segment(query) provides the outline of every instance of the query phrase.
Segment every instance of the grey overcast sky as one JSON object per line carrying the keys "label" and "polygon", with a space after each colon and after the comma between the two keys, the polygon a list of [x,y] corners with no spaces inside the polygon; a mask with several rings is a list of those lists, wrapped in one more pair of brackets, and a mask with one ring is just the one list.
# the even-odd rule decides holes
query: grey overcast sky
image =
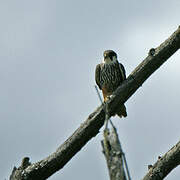
{"label": "grey overcast sky", "polygon": [[[0,176],[3,180],[8,178],[14,166],[19,166],[23,157],[29,156],[32,163],[44,158],[56,150],[59,145],[64,142],[100,103],[97,97],[94,87],[94,72],[96,64],[102,61],[103,50],[112,49],[118,53],[119,60],[126,67],[127,75],[146,57],[149,49],[157,46],[165,40],[169,35],[175,31],[180,23],[180,0],[174,0],[151,0],[147,1],[141,0],[128,0],[124,1],[120,0],[34,0],[29,1],[19,0],[0,0],[0,120],[0,140],[1,144],[0,153]],[[180,127],[179,114],[180,100],[179,96],[180,88],[179,82],[180,78],[180,52],[176,52],[158,71],[154,73],[132,97],[126,103],[128,114],[126,119],[113,118],[113,122],[116,124],[121,142],[126,155],[131,175],[134,180],[141,179],[147,172],[147,166],[154,163],[158,157],[169,150],[180,138]],[[100,143],[102,136],[102,131],[94,138],[60,171],[53,175],[49,180],[92,179],[98,179],[109,180],[108,174]],[[177,180],[180,176],[180,168],[176,168],[166,179],[170,180]]]}

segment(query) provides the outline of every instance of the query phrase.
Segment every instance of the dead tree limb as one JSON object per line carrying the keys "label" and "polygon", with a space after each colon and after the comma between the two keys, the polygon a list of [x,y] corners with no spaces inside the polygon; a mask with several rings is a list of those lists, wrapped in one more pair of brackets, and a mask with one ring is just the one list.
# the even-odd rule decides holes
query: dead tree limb
{"label": "dead tree limb", "polygon": [[105,155],[106,160],[109,172],[110,180],[127,180],[126,178],[126,174],[124,168],[123,157],[123,153],[118,136],[117,132],[114,126],[111,130],[107,129],[104,130],[104,140],[101,141],[102,146],[104,155]]}
{"label": "dead tree limb", "polygon": [[162,180],[175,168],[179,165],[180,165],[180,140],[176,145],[169,150],[164,156],[158,158],[158,160],[154,165],[149,168],[149,171],[143,179],[144,180]]}
{"label": "dead tree limb", "polygon": [[[19,168],[14,168],[14,169],[11,175],[11,180],[42,180],[46,179],[59,170],[85,145],[88,141],[99,133],[99,129],[103,126],[105,117],[105,113],[102,105],[96,109],[93,113],[89,115],[88,119],[83,123],[81,125],[54,153],[50,155],[46,158],[38,162],[32,164],[28,164],[26,168],[20,166]],[[150,50],[148,55],[145,59],[130,75],[127,79],[114,93],[111,99],[107,103],[109,110],[110,115],[112,115],[116,112],[116,108],[126,102],[131,95],[137,90],[150,75],[155,71],[171,56],[180,48],[180,28],[178,28],[169,38],[158,47]]]}

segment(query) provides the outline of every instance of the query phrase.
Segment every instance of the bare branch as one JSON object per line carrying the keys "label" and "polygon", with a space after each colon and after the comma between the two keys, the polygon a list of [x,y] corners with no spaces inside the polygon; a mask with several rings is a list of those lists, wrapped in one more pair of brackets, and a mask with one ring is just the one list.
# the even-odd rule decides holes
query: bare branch
{"label": "bare branch", "polygon": [[110,179],[113,180],[127,180],[124,168],[123,159],[123,152],[121,146],[116,129],[113,127],[111,131],[109,129],[105,129],[104,132],[104,140],[102,141],[101,142],[103,150],[103,152],[105,156],[109,172]]}
{"label": "bare branch", "polygon": [[180,165],[180,140],[176,145],[167,152],[163,157],[159,157],[158,161],[152,166],[150,167],[149,171],[143,179],[144,180],[162,180],[175,168],[179,165]]}
{"label": "bare branch", "polygon": [[[36,179],[41,180],[46,179],[59,170],[86,144],[90,139],[98,134],[100,128],[104,125],[105,113],[102,105],[96,109],[93,113],[89,115],[88,119],[67,139],[57,150],[57,151],[50,155],[46,158],[36,163],[30,165],[24,169],[20,167],[14,170],[11,176],[11,180],[29,180]],[[133,71],[127,79],[115,92],[112,97],[107,103],[109,110],[110,115],[112,115],[116,112],[116,108],[126,102],[131,95],[138,89],[149,76],[157,69],[172,55],[180,48],[180,28],[178,28],[169,38],[158,47],[150,50],[148,55],[146,59]]]}

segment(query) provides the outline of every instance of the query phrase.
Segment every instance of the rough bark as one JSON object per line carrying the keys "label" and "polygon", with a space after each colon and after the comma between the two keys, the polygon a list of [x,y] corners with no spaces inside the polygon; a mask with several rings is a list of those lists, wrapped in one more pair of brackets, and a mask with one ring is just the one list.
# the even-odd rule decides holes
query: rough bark
{"label": "rough bark", "polygon": [[180,140],[176,145],[169,150],[164,156],[158,158],[158,160],[154,165],[149,168],[149,171],[143,179],[144,180],[162,180],[175,168],[179,165],[180,165]]}
{"label": "rough bark", "polygon": [[[89,116],[85,122],[81,124],[79,128],[52,154],[46,158],[38,162],[29,165],[25,168],[20,166],[19,168],[14,169],[11,176],[10,180],[37,180],[35,179],[41,180],[46,179],[59,170],[86,144],[89,140],[98,134],[100,128],[103,126],[105,118],[105,113],[102,105],[91,114]],[[114,93],[111,99],[107,103],[109,110],[110,115],[112,115],[116,112],[116,108],[126,102],[131,95],[137,90],[150,75],[156,70],[172,55],[180,48],[180,28],[178,28],[169,38],[158,47],[154,49],[154,48],[151,49],[147,57],[130,75],[127,79]]]}
{"label": "rough bark", "polygon": [[112,130],[107,129],[105,130],[104,131],[104,139],[105,140],[101,141],[104,155],[105,155],[106,160],[108,168],[110,179],[111,180],[127,180],[126,178],[123,161],[123,155],[124,155],[121,147],[117,132],[115,128],[113,126]]}

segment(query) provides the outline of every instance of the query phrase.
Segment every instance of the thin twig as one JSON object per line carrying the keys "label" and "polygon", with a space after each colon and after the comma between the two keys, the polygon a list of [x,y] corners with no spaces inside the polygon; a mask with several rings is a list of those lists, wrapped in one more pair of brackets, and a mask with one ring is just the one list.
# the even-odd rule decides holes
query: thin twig
{"label": "thin twig", "polygon": [[[113,127],[114,127],[114,123],[113,125],[111,118],[109,118],[107,113],[108,111],[107,107],[103,101],[98,89],[97,85],[94,86],[95,88],[100,101],[103,105],[106,113],[105,122],[105,129],[107,129],[108,125],[108,121],[109,119],[110,123],[112,126]],[[108,120],[107,120],[107,119],[108,119]]]}
{"label": "thin twig", "polygon": [[[118,136],[116,129],[111,120],[112,119],[109,119],[111,123],[113,131],[117,133],[114,134],[116,134],[119,142],[120,149],[122,153],[123,159],[123,161],[125,165],[126,172],[125,177],[127,173],[128,179],[129,180],[131,180],[130,174],[126,159],[125,154],[123,150],[119,139]],[[95,84],[95,88],[98,95],[99,99],[101,102],[102,104],[103,102],[97,86]],[[107,118],[105,121],[106,121],[104,133],[104,137],[106,140],[106,130],[108,129],[107,126],[107,120],[108,122]],[[106,105],[106,115],[108,111],[107,106]]]}

